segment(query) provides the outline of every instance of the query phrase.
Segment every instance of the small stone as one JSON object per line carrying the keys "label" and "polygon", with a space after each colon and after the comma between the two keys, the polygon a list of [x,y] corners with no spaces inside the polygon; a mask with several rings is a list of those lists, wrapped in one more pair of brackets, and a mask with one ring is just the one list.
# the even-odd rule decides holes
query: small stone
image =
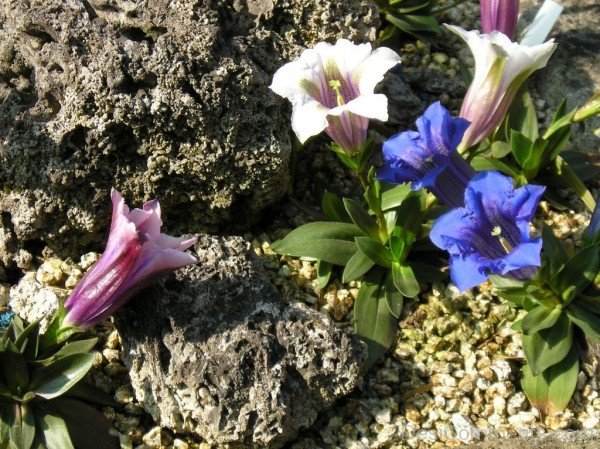
{"label": "small stone", "polygon": [[400,376],[397,370],[387,368],[383,368],[377,372],[377,378],[378,382],[383,383],[400,383]]}
{"label": "small stone", "polygon": [[169,432],[157,426],[153,428],[142,437],[142,440],[149,446],[154,448],[158,448],[169,445],[172,441],[172,438]]}
{"label": "small stone", "polygon": [[118,332],[114,329],[108,336],[106,340],[105,346],[108,348],[113,349],[118,348],[120,344],[120,340]]}
{"label": "small stone", "polygon": [[120,404],[126,404],[132,402],[134,398],[130,387],[126,385],[124,385],[119,387],[116,391],[114,395],[115,401]]}
{"label": "small stone", "polygon": [[508,400],[507,407],[507,411],[509,415],[515,415],[521,411],[525,410],[528,405],[528,401],[525,394],[519,392],[514,395]]}
{"label": "small stone", "polygon": [[38,269],[36,275],[36,279],[40,284],[54,286],[59,284],[63,278],[63,273],[60,267],[61,267],[62,261],[58,259],[52,259],[44,262]]}
{"label": "small stone", "polygon": [[105,373],[110,377],[115,377],[119,375],[120,374],[127,372],[127,370],[123,365],[118,362],[112,362],[107,364],[104,368]]}
{"label": "small stone", "polygon": [[600,423],[600,419],[597,417],[590,417],[584,420],[583,420],[581,424],[584,429],[593,429],[597,427]]}
{"label": "small stone", "polygon": [[508,362],[504,360],[500,360],[493,363],[490,368],[495,372],[498,381],[502,382],[509,379],[512,372],[512,368]]}
{"label": "small stone", "polygon": [[79,264],[82,269],[86,270],[90,267],[98,260],[99,256],[97,253],[91,252],[81,256]]}
{"label": "small stone", "polygon": [[189,449],[189,444],[184,441],[178,438],[173,441],[173,448],[176,449]]}
{"label": "small stone", "polygon": [[466,415],[459,413],[454,413],[451,417],[451,421],[458,439],[463,443],[470,444],[480,439],[480,431]]}

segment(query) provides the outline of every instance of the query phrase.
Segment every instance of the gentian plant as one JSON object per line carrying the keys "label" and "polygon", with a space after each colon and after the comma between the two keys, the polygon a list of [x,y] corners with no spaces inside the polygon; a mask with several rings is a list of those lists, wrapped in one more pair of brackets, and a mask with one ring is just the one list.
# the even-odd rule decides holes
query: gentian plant
{"label": "gentian plant", "polygon": [[587,345],[587,340],[600,343],[600,211],[597,207],[584,234],[581,247],[576,251],[566,247],[555,237],[550,228],[544,228],[543,235],[544,246],[542,267],[534,277],[522,280],[491,277],[499,296],[526,310],[527,314],[513,328],[523,331],[523,347],[527,363],[523,369],[522,387],[533,405],[546,414],[562,411],[567,405],[577,385],[580,353]]}
{"label": "gentian plant", "polygon": [[91,368],[95,357],[91,351],[97,342],[97,338],[87,338],[85,331],[109,317],[143,288],[155,282],[161,277],[181,267],[196,263],[196,258],[184,251],[197,240],[172,237],[161,233],[160,205],[156,200],[145,203],[142,209],[129,210],[120,194],[114,189],[112,193],[113,208],[112,223],[106,248],[101,258],[86,273],[64,304],[60,304],[45,333],[41,333],[39,321],[25,325],[16,315],[8,328],[0,331],[0,358],[3,370],[0,374],[0,448],[8,447],[22,449],[88,449],[106,449],[119,447],[118,441],[108,435],[109,424],[102,414],[86,402],[111,405],[111,399],[82,381]]}

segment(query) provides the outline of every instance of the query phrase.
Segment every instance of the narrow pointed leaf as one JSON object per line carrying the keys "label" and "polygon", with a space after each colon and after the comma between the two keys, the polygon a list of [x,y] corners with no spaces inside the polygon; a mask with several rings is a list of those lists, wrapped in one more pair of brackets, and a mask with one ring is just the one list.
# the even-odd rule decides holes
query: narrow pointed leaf
{"label": "narrow pointed leaf", "polygon": [[398,290],[394,284],[392,272],[389,269],[386,278],[384,287],[385,289],[385,296],[388,308],[390,312],[395,318],[399,319],[401,315],[404,302],[404,296]]}
{"label": "narrow pointed leaf", "polygon": [[96,337],[91,339],[81,340],[68,343],[61,347],[62,348],[53,355],[55,359],[69,355],[78,354],[82,354],[90,352],[95,346],[98,340]]}
{"label": "narrow pointed leaf", "polygon": [[395,262],[392,265],[392,275],[394,284],[400,293],[401,292],[405,297],[413,298],[418,295],[420,288],[419,284],[412,269],[409,265],[405,265]]}
{"label": "narrow pointed leaf", "polygon": [[15,449],[29,449],[32,447],[36,431],[34,417],[28,405],[13,404],[14,409],[15,411],[12,417],[13,419],[9,432],[10,441],[14,445]]}
{"label": "narrow pointed leaf", "polygon": [[572,345],[573,339],[573,326],[566,314],[561,314],[555,325],[550,328],[528,335],[523,335],[523,347],[528,364],[534,376],[536,376],[548,368],[558,363],[566,357]]}
{"label": "narrow pointed leaf", "polygon": [[339,222],[350,222],[350,218],[345,209],[344,203],[341,198],[334,194],[326,190],[325,190],[322,201],[322,210],[327,219]]}
{"label": "narrow pointed leaf", "polygon": [[382,195],[382,210],[386,211],[397,207],[401,205],[405,199],[411,192],[411,188],[409,184],[401,184],[383,192]]}
{"label": "narrow pointed leaf", "polygon": [[332,264],[328,262],[322,260],[318,260],[316,268],[317,272],[318,284],[318,288],[321,289],[325,288],[329,282],[332,272]]}
{"label": "narrow pointed leaf", "polygon": [[66,423],[72,442],[77,449],[120,449],[119,440],[108,433],[111,425],[102,413],[82,402],[77,400],[65,398],[59,398],[53,401],[53,406]]}
{"label": "narrow pointed leaf", "polygon": [[[600,343],[600,316],[596,313],[586,304],[580,301],[575,301],[567,307],[566,312],[573,323],[582,329],[588,339],[596,343]],[[600,309],[595,309],[599,311]]]}
{"label": "narrow pointed leaf", "polygon": [[576,347],[573,346],[566,357],[559,363],[549,368],[544,373],[534,376],[529,366],[525,365],[523,369],[522,387],[531,404],[546,416],[563,411],[567,406],[576,388],[579,371],[579,361]]}
{"label": "narrow pointed leaf", "polygon": [[367,237],[355,237],[356,244],[360,250],[362,252],[375,263],[385,268],[389,268],[392,261],[392,255],[389,249],[385,246],[377,241]]}
{"label": "narrow pointed leaf", "polygon": [[368,347],[368,357],[367,366],[370,367],[388,351],[394,342],[397,331],[397,319],[391,314],[387,304],[381,279],[375,282],[373,282],[377,276],[372,276],[370,281],[363,282],[354,307],[355,329],[357,335],[365,341]]}
{"label": "narrow pointed leaf", "polygon": [[345,265],[352,256],[358,249],[354,241],[354,237],[363,235],[362,231],[353,224],[330,222],[314,222],[302,226],[294,230],[283,239],[274,243],[271,247],[276,253],[299,257],[304,257],[318,259],[337,265]]}
{"label": "narrow pointed leaf", "polygon": [[555,308],[551,309],[541,305],[528,312],[522,321],[522,330],[525,335],[529,335],[538,331],[552,327],[560,317],[563,312],[560,308]]}
{"label": "narrow pointed leaf", "polygon": [[94,358],[94,354],[75,354],[63,357],[48,365],[37,369],[33,372],[30,388],[35,394],[46,399],[51,399],[60,396],[66,392],[83,378],[91,368],[93,364]]}
{"label": "narrow pointed leaf", "polygon": [[342,278],[342,282],[345,283],[359,278],[370,270],[375,264],[366,254],[359,250],[352,257],[345,266]]}
{"label": "narrow pointed leaf", "polygon": [[364,234],[373,239],[378,240],[379,238],[379,229],[376,220],[355,200],[344,198],[343,201],[347,212],[354,223],[358,227],[362,230]]}
{"label": "narrow pointed leaf", "polygon": [[575,289],[572,295],[576,295],[584,291],[593,281],[597,275],[600,268],[600,253],[596,246],[587,247],[580,251],[566,263],[562,269],[550,280],[551,285],[558,295],[567,290],[570,287],[574,285]]}
{"label": "narrow pointed leaf", "polygon": [[65,421],[59,416],[51,411],[42,409],[36,416],[37,429],[43,433],[44,444],[50,448],[75,449],[71,441]]}

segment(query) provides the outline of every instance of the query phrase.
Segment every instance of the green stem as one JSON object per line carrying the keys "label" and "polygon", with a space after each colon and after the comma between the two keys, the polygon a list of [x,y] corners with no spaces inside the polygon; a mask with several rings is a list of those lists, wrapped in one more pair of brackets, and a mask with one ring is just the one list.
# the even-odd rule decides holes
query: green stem
{"label": "green stem", "polygon": [[584,184],[566,161],[561,156],[557,156],[555,160],[555,167],[556,173],[564,179],[571,187],[589,210],[593,212],[596,206],[596,203],[592,195]]}

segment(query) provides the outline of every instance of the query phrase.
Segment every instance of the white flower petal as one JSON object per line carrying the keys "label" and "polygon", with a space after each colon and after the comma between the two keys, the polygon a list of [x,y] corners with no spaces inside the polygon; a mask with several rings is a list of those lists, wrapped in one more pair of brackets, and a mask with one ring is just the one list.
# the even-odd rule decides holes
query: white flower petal
{"label": "white flower petal", "polygon": [[361,95],[373,93],[376,86],[383,78],[386,72],[401,62],[400,57],[397,53],[387,47],[382,47],[377,49],[368,57],[364,60],[356,70],[354,77],[359,86],[359,90]]}
{"label": "white flower petal", "polygon": [[532,46],[544,43],[562,12],[564,7],[552,0],[546,0],[538,11],[532,22],[527,28],[524,36],[521,41],[521,45]]}
{"label": "white flower petal", "polygon": [[327,117],[330,110],[315,100],[310,99],[307,101],[294,104],[292,116],[292,128],[301,143],[303,144],[311,137],[320,133],[328,126]]}
{"label": "white flower petal", "polygon": [[346,104],[330,110],[328,114],[330,115],[337,116],[341,115],[344,111],[347,111],[366,118],[379,120],[384,122],[388,120],[388,100],[386,96],[382,94],[369,94],[367,95],[362,95]]}
{"label": "white flower petal", "polygon": [[353,73],[362,62],[371,55],[372,49],[371,44],[367,43],[363,44],[355,44],[346,39],[339,39],[334,45],[322,42],[317,44],[314,49],[319,55],[325,68],[330,61],[333,61],[343,76],[347,76]]}

